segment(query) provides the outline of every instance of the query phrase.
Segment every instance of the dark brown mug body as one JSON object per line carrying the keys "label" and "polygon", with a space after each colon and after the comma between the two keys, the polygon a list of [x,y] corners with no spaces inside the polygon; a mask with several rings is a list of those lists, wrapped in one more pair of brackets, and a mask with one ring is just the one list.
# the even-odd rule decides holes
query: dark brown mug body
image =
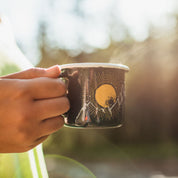
{"label": "dark brown mug body", "polygon": [[125,89],[125,72],[128,71],[128,67],[124,65],[117,64],[103,63],[77,63],[73,64],[67,64],[61,66],[62,72],[60,76],[65,80],[67,80],[68,90],[67,96],[68,96],[70,103],[70,109],[65,115],[65,126],[79,128],[110,128],[119,127],[122,125],[124,118]]}

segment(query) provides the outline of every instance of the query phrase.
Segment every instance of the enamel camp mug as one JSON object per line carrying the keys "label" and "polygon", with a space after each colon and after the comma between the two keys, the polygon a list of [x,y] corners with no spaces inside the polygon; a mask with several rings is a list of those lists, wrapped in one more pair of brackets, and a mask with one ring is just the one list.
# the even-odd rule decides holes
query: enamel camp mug
{"label": "enamel camp mug", "polygon": [[70,109],[65,115],[65,126],[69,127],[80,128],[112,128],[119,127],[122,125],[124,118],[124,112],[125,90],[125,73],[130,69],[126,66],[121,64],[101,63],[75,63],[69,64],[61,65],[61,73],[60,78],[66,81],[68,89],[67,95],[69,99],[70,103]]}

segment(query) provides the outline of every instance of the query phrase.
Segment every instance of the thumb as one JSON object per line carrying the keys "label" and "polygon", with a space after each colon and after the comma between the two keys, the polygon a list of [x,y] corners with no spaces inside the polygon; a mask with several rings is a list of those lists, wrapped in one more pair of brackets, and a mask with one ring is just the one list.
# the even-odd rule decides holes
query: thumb
{"label": "thumb", "polygon": [[1,78],[18,79],[29,79],[41,77],[45,77],[56,78],[59,76],[61,71],[59,66],[58,65],[54,65],[56,66],[53,66],[49,68],[45,69],[46,68],[40,68],[34,67],[36,68],[30,68],[30,69],[15,73],[11,74],[1,77]]}

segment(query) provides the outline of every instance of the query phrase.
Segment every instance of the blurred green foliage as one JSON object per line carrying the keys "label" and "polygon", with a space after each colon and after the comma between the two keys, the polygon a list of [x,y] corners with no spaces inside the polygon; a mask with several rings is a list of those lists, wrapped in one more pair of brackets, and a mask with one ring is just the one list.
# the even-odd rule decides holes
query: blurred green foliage
{"label": "blurred green foliage", "polygon": [[3,75],[7,75],[7,74],[16,72],[20,70],[20,68],[15,64],[9,63],[5,63],[7,64],[3,64],[0,68],[0,75],[2,76]]}

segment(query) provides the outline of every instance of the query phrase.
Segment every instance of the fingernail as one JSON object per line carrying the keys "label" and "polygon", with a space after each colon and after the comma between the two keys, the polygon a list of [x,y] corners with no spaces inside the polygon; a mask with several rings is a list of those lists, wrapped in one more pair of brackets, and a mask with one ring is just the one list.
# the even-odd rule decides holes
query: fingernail
{"label": "fingernail", "polygon": [[54,65],[56,66],[52,66],[46,69],[46,71],[51,73],[54,74],[54,73],[58,75],[60,74],[61,70],[60,66],[58,65]]}
{"label": "fingernail", "polygon": [[48,70],[52,70],[58,68],[60,71],[61,69],[62,68],[58,65],[53,65],[55,66],[52,66],[46,69],[46,70],[50,71]]}

